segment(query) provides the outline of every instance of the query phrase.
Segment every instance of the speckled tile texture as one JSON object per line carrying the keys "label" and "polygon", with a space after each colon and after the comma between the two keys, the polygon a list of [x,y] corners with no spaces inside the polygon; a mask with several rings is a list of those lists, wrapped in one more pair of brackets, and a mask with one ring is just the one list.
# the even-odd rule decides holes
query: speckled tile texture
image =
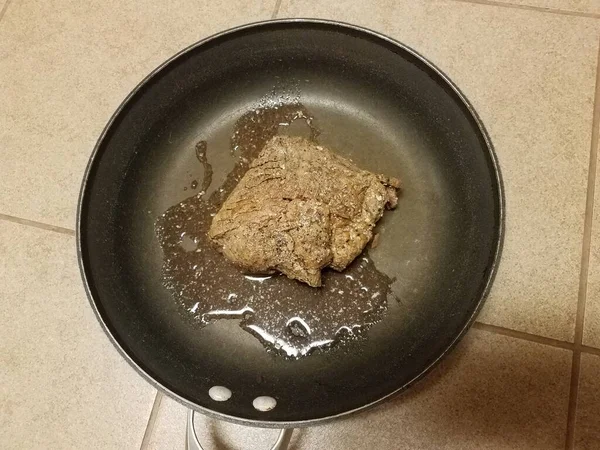
{"label": "speckled tile texture", "polygon": [[[290,450],[418,449],[478,449],[503,450],[563,449],[568,400],[571,353],[568,351],[473,330],[454,353],[413,389],[372,410],[327,425],[296,431]],[[252,449],[266,448],[277,439],[277,433],[272,430],[258,430],[222,423],[199,417],[197,425],[199,435],[208,449]],[[156,450],[183,448],[186,412],[184,407],[165,397],[159,411],[149,447]]]}
{"label": "speckled tile texture", "polygon": [[584,218],[599,29],[598,21],[592,19],[541,13],[532,11],[450,1],[381,1],[366,6],[363,1],[343,0],[332,3],[283,0],[278,17],[320,17],[351,22],[383,32],[416,49],[447,73],[471,100],[487,127],[498,154],[506,189],[506,239],[498,276],[491,296],[480,320],[497,325],[563,340],[573,340]]}
{"label": "speckled tile texture", "polygon": [[591,235],[589,269],[586,302],[583,337],[583,343],[596,348],[600,348],[600,179],[597,172],[596,176],[595,193],[595,197]]}
{"label": "speckled tile texture", "polygon": [[136,448],[140,446],[156,391],[136,374],[104,336],[84,293],[76,261],[74,237],[8,222],[0,221],[0,316],[2,320],[0,333],[0,448],[15,449],[53,449],[84,448],[89,449]]}
{"label": "speckled tile texture", "polygon": [[0,209],[2,213],[70,228],[74,226],[77,194],[85,166],[97,138],[113,112],[132,89],[153,69],[180,49],[218,31],[246,22],[270,18],[275,0],[194,1],[178,0],[171,2],[144,0],[88,2],[84,5],[74,0],[11,0],[0,25],[0,96],[4,113],[0,115],[0,146],[3,166],[0,181]]}
{"label": "speckled tile texture", "polygon": [[499,0],[500,4],[527,6],[548,9],[552,11],[567,13],[571,12],[575,13],[600,14],[600,0],[505,0]]}

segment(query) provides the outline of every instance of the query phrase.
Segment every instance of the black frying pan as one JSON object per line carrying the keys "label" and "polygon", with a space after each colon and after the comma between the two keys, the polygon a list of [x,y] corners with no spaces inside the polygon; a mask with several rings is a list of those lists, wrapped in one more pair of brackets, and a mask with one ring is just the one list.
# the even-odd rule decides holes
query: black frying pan
{"label": "black frying pan", "polygon": [[[123,356],[153,385],[193,409],[224,419],[257,426],[289,427],[314,424],[366,408],[408,387],[422,376],[452,348],[469,327],[488,293],[500,252],[503,233],[503,196],[498,165],[489,138],[472,107],[445,75],[413,50],[384,36],[351,25],[315,20],[279,20],[244,26],[216,35],[184,50],[150,74],[121,105],[101,135],[86,171],[79,203],[77,237],[80,266],[90,301],[103,327]],[[236,119],[279,86],[294,85],[304,106],[314,115],[322,132],[320,143],[351,154],[362,167],[402,177],[404,190],[398,209],[384,218],[385,235],[372,257],[385,273],[395,278],[394,289],[399,301],[391,301],[384,320],[372,327],[363,339],[293,361],[266,352],[261,344],[232,321],[220,321],[202,329],[186,319],[161,281],[162,256],[154,231],[154,222],[163,211],[192,194],[184,189],[193,178],[202,178],[202,167],[195,158],[193,143],[203,136],[217,143],[212,157],[218,159],[219,139],[227,141]],[[253,399],[263,394],[277,399],[277,407],[264,413],[253,408]],[[215,385],[227,386],[234,394],[228,401],[214,402],[207,393]]]}

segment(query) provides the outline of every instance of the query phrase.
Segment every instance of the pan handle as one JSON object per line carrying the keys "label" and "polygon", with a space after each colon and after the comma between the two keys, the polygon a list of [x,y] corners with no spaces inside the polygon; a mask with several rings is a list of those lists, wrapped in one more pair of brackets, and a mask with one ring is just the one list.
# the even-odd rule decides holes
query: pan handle
{"label": "pan handle", "polygon": [[[186,450],[203,450],[203,448],[198,440],[194,427],[194,419],[195,411],[190,409],[188,412],[186,432]],[[289,428],[287,429],[282,429],[276,442],[270,450],[287,450],[294,428]]]}

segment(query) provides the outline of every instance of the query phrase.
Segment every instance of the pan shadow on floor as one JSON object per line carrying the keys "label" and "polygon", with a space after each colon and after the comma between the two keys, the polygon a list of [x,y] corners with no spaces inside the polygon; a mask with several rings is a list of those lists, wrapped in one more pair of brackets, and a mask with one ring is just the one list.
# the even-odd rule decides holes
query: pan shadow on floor
{"label": "pan shadow on floor", "polygon": [[[295,430],[289,450],[299,450],[408,449],[434,448],[441,449],[564,449],[572,352],[477,330],[471,330],[457,348],[423,379],[406,392],[370,410],[326,425]],[[277,439],[278,431],[245,427],[209,420],[204,434],[209,442],[202,443],[207,450],[268,449]]]}
{"label": "pan shadow on floor", "polygon": [[401,449],[436,448],[441,449],[564,449],[568,406],[571,360],[571,352],[476,330],[472,330],[458,347],[424,379],[406,392],[372,410],[329,425],[296,431],[297,439],[289,450],[314,450],[318,449],[339,450],[392,448]]}

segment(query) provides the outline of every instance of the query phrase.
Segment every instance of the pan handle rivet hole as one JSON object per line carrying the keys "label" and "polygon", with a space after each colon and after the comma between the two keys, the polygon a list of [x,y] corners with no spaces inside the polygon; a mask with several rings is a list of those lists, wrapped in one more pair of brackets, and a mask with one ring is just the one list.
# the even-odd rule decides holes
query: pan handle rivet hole
{"label": "pan handle rivet hole", "polygon": [[269,411],[274,409],[277,403],[277,402],[273,397],[267,396],[258,396],[253,401],[253,405],[256,410],[264,412]]}
{"label": "pan handle rivet hole", "polygon": [[232,394],[231,390],[223,386],[212,386],[208,392],[210,397],[215,401],[221,402],[229,400],[231,398]]}

